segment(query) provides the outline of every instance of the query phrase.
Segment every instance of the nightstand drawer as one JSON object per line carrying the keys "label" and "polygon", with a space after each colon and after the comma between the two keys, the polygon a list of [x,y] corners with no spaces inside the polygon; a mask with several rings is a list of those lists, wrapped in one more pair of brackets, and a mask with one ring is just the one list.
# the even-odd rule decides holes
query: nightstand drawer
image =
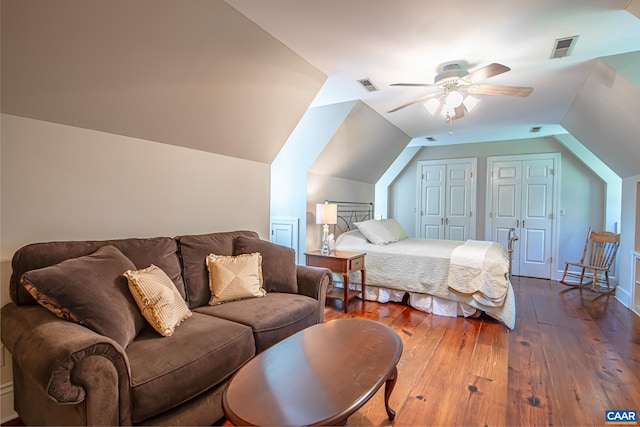
{"label": "nightstand drawer", "polygon": [[349,270],[360,270],[365,267],[364,266],[364,261],[363,257],[361,257],[350,260],[350,263]]}

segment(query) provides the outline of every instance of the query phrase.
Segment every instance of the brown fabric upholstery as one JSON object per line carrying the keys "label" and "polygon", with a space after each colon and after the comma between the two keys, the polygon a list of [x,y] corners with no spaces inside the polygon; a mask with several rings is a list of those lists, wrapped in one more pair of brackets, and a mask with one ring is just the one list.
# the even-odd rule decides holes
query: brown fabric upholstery
{"label": "brown fabric upholstery", "polygon": [[172,336],[159,338],[158,334],[150,327],[146,328],[126,350],[132,373],[132,393],[133,423],[138,422],[162,412],[192,398],[221,382],[255,355],[255,348],[252,333],[249,327],[222,319],[194,312],[192,316],[176,329]]}
{"label": "brown fabric upholstery", "polygon": [[314,267],[298,265],[296,271],[299,294],[308,296],[317,301],[318,309],[318,323],[324,322],[324,308],[326,300],[326,295],[331,286],[333,286],[332,271],[326,268]]}
{"label": "brown fabric upholstery", "polygon": [[[331,278],[330,270],[301,266],[296,267],[298,294],[273,292],[262,298],[229,302],[213,308],[206,305],[210,296],[205,258],[210,253],[233,256],[236,252],[235,239],[240,236],[259,237],[250,230],[175,238],[130,239],[83,242],[53,242],[28,245],[17,251],[12,262],[14,269],[11,281],[13,303],[6,304],[0,311],[2,319],[1,338],[13,358],[14,407],[26,425],[130,425],[134,423],[160,425],[213,425],[222,417],[221,394],[234,372],[254,355],[284,338],[322,320],[325,293]],[[88,255],[109,243],[116,247],[140,270],[154,264],[163,269],[185,295],[189,295],[190,306],[203,305],[179,326],[171,337],[162,337],[147,324],[126,349],[111,339],[73,322],[60,319],[36,303],[19,284],[20,277],[27,271],[55,265],[65,260]],[[189,288],[185,287],[187,275],[191,279]]]}
{"label": "brown fabric upholstery", "polygon": [[[2,341],[11,352],[13,356],[15,409],[27,425],[43,425],[50,424],[69,425],[86,423],[87,411],[91,409],[85,400],[88,393],[93,393],[103,400],[102,405],[109,403],[110,407],[104,411],[102,420],[96,418],[96,414],[92,413],[91,417],[96,424],[113,424],[113,414],[119,414],[119,424],[130,424],[129,388],[130,376],[128,360],[121,347],[112,340],[96,333],[85,327],[56,317],[48,311],[37,305],[19,306],[12,303],[2,306],[2,326],[0,330]],[[78,370],[85,360],[96,356],[107,362],[117,370],[117,380],[109,385],[101,382],[102,391],[92,388],[97,371],[93,369]]]}
{"label": "brown fabric upholstery", "polygon": [[244,236],[240,236],[235,239],[235,255],[252,253],[257,252],[262,255],[262,270],[264,282],[263,288],[268,292],[280,292],[297,293],[298,289],[296,273],[295,253],[293,249],[278,245],[268,241]]}
{"label": "brown fabric upholstery", "polygon": [[125,256],[131,260],[137,269],[145,268],[153,263],[162,269],[171,279],[182,296],[186,296],[181,273],[181,267],[177,252],[177,243],[174,239],[167,237],[153,237],[155,238],[109,240],[99,241],[76,241],[35,243],[20,248],[14,255],[12,261],[12,273],[10,283],[10,290],[11,298],[17,305],[36,304],[36,302],[31,296],[20,284],[20,277],[27,271],[57,264],[65,260],[91,254],[101,247],[111,245],[119,249]]}
{"label": "brown fabric upholstery", "polygon": [[215,306],[206,306],[197,308],[193,311],[222,318],[245,325],[250,326],[253,331],[257,354],[285,338],[305,328],[318,323],[318,308],[317,301],[302,295],[283,293],[267,293],[266,297],[241,300]]}
{"label": "brown fabric upholstery", "polygon": [[[122,274],[136,266],[114,246],[109,245],[101,248],[89,255],[66,260],[58,264],[24,273],[22,280],[23,285],[32,286],[39,296],[38,300],[45,297],[48,304],[44,306],[61,317],[60,311],[71,313],[76,322],[114,340],[124,348],[132,341],[146,323],[128,288],[127,280]],[[52,309],[52,302],[56,307]]]}
{"label": "brown fabric upholstery", "polygon": [[235,238],[241,236],[248,236],[257,238],[258,234],[252,231],[234,231],[199,235],[193,235],[176,237],[179,247],[179,251],[183,266],[183,277],[185,285],[188,305],[192,309],[196,307],[208,304],[211,294],[209,287],[209,280],[206,259],[207,255],[213,253],[217,255],[225,255],[229,256],[234,255],[235,249]]}
{"label": "brown fabric upholstery", "polygon": [[144,420],[138,425],[163,426],[174,426],[178,427],[189,426],[217,426],[222,425],[224,415],[221,403],[222,399],[222,395],[227,383],[224,382],[218,385],[170,410],[153,417]]}

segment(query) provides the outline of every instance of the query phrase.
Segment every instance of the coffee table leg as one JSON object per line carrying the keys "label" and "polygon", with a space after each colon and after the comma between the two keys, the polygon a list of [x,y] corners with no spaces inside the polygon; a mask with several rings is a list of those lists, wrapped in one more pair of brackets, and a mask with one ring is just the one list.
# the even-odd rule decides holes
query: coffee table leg
{"label": "coffee table leg", "polygon": [[394,410],[389,407],[389,398],[395,386],[397,378],[397,367],[394,368],[389,377],[386,381],[385,388],[385,407],[389,420],[393,421],[395,419],[396,413]]}

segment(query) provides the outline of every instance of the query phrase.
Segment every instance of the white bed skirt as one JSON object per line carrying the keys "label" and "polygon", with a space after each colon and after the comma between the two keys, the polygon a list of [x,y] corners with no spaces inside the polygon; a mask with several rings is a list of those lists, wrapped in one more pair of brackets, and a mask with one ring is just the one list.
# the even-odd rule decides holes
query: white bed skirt
{"label": "white bed skirt", "polygon": [[[402,302],[406,293],[409,294],[408,304],[412,307],[418,310],[440,316],[455,317],[469,317],[475,315],[479,310],[465,303],[457,302],[434,296],[412,292],[400,291],[398,290],[366,285],[365,290],[365,299],[369,301],[376,301],[380,303],[395,302]],[[334,287],[343,288],[342,275],[334,275]],[[361,290],[360,284],[349,283],[350,290]]]}

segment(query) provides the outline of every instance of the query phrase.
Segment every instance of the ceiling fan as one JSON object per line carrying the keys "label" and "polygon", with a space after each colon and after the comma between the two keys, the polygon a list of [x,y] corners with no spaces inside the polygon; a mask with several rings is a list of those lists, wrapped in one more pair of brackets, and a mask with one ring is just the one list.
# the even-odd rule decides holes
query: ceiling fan
{"label": "ceiling fan", "polygon": [[533,87],[478,84],[484,80],[502,74],[511,70],[507,66],[497,63],[493,63],[471,72],[467,71],[459,62],[446,63],[439,67],[440,71],[435,77],[434,83],[395,83],[390,86],[401,86],[439,88],[438,91],[418,98],[393,109],[387,113],[395,112],[404,108],[418,103],[425,102],[425,107],[430,113],[435,115],[439,110],[448,121],[461,118],[476,105],[479,100],[471,95],[493,95],[526,97],[533,91]]}

